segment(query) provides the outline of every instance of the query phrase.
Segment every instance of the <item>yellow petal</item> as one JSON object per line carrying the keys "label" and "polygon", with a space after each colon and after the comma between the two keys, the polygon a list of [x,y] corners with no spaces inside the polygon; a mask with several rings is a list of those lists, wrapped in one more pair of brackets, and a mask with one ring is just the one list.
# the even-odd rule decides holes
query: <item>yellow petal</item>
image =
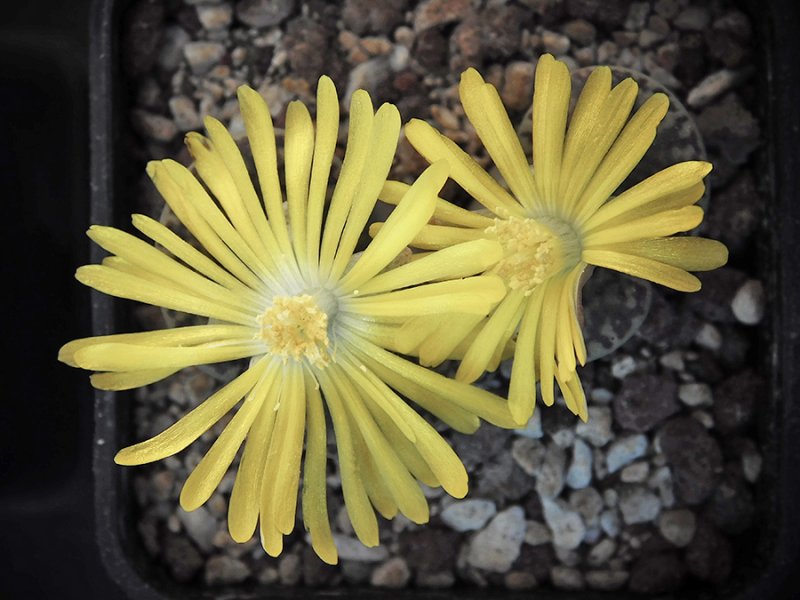
{"label": "yellow petal", "polygon": [[[323,212],[327,194],[330,171],[338,137],[339,123],[339,101],[335,86],[330,78],[324,75],[319,78],[317,89],[316,132],[313,162],[308,199],[307,240],[306,254],[310,263],[310,271],[314,272],[319,263],[319,257]],[[333,555],[327,554],[328,558],[335,557],[335,551]]]}
{"label": "yellow petal", "polygon": [[411,442],[417,441],[413,430],[414,421],[412,417],[413,413],[405,402],[400,399],[391,389],[363,364],[343,349],[338,349],[337,362],[347,368],[347,374],[354,384],[360,391],[371,411],[373,406],[385,414],[399,431]]}
{"label": "yellow petal", "polygon": [[337,379],[351,422],[358,425],[358,430],[374,460],[376,467],[380,469],[381,479],[402,513],[415,523],[426,523],[429,517],[427,502],[420,488],[379,429],[363,402],[362,398],[349,379],[349,369],[335,369],[339,371]]}
{"label": "yellow petal", "polygon": [[206,454],[184,483],[180,496],[181,507],[187,511],[195,510],[209,499],[230,466],[261,408],[265,398],[265,389],[271,385],[277,374],[277,368],[268,368],[264,375],[247,396],[242,405]]}
{"label": "yellow petal", "polygon": [[667,113],[669,102],[667,96],[661,93],[655,93],[647,100],[629,121],[604,158],[578,200],[576,213],[578,223],[583,224],[605,202],[636,166],[651,145],[656,135],[656,128]]}
{"label": "yellow petal", "polygon": [[228,246],[211,226],[201,215],[182,189],[170,174],[166,166],[171,161],[150,161],[147,166],[147,172],[165,201],[181,222],[209,253],[214,258],[232,274],[250,288],[256,290],[264,290],[264,285],[261,279],[256,276]]}
{"label": "yellow petal", "polygon": [[156,461],[180,452],[204,433],[247,394],[248,394],[265,371],[267,361],[262,359],[243,373],[219,390],[202,403],[160,434],[143,442],[130,446],[119,451],[114,459],[118,465],[138,465]]}
{"label": "yellow petal", "polygon": [[[412,382],[494,424],[503,427],[510,427],[514,425],[507,408],[506,402],[501,398],[482,389],[449,379],[435,372],[412,363],[402,358],[377,347],[365,343],[357,347],[359,358],[380,374],[379,370],[374,367],[376,362],[395,372],[399,376]],[[365,360],[365,348],[373,359],[369,361]],[[402,389],[383,377],[388,383],[403,393]],[[419,403],[418,397],[409,397],[413,401]]]}
{"label": "yellow petal", "polygon": [[431,163],[444,159],[448,162],[451,178],[455,181],[476,200],[496,215],[506,218],[511,215],[524,216],[524,210],[517,200],[512,196],[471,157],[453,142],[440,134],[427,123],[413,118],[405,127],[405,133],[411,145]]}
{"label": "yellow petal", "polygon": [[[615,224],[625,216],[630,215],[629,220],[661,211],[679,208],[693,204],[702,197],[704,187],[701,181],[711,170],[710,163],[699,161],[687,161],[670,166],[647,178],[600,207],[597,212],[588,219],[585,225],[585,231],[590,231],[600,227]],[[646,207],[648,212],[639,212]]]}
{"label": "yellow petal", "polygon": [[607,228],[601,228],[585,236],[583,243],[585,249],[610,244],[628,242],[650,238],[668,236],[680,232],[691,230],[702,222],[703,216],[703,209],[697,206],[689,206],[678,209],[665,211],[652,215]]}
{"label": "yellow petal", "polygon": [[543,204],[553,209],[556,205],[560,178],[564,139],[571,92],[571,78],[567,67],[563,62],[557,61],[549,54],[543,54],[538,61],[535,74],[533,105],[533,131],[532,135],[533,161],[538,196]]}
{"label": "yellow petal", "polygon": [[583,254],[583,260],[591,264],[616,270],[633,276],[642,278],[671,288],[679,291],[688,292],[698,291],[701,287],[699,279],[680,268],[639,256],[631,255],[605,250],[585,250]]}
{"label": "yellow petal", "polygon": [[260,296],[250,288],[246,286],[228,271],[222,268],[216,263],[169,229],[157,221],[145,215],[133,214],[132,219],[133,226],[156,243],[162,246],[170,253],[190,267],[215,282],[233,291],[240,297],[245,298],[252,303],[258,300]]}
{"label": "yellow petal", "polygon": [[[381,106],[375,116],[372,129],[369,160],[362,174],[360,183],[352,202],[351,208],[342,234],[329,278],[330,283],[341,278],[352,256],[361,235],[373,211],[376,202],[391,167],[399,136],[401,120],[398,110],[394,105],[386,103]],[[446,173],[439,176],[431,175],[433,183],[428,184],[427,178],[423,189],[434,197],[430,199],[431,204],[446,178]],[[434,210],[431,205],[430,214]]]}
{"label": "yellow petal", "polygon": [[261,516],[269,519],[282,534],[289,535],[294,528],[301,460],[305,428],[305,391],[302,371],[300,365],[294,364],[281,373],[282,383],[279,404],[276,408],[276,421],[265,469],[265,475],[270,478],[273,497],[270,503],[272,513]]}
{"label": "yellow petal", "polygon": [[307,264],[306,249],[307,207],[310,177],[314,150],[314,127],[308,110],[301,101],[291,101],[288,106],[286,116],[286,127],[284,147],[286,194],[292,245],[299,264],[303,265]]}
{"label": "yellow petal", "polygon": [[379,544],[379,534],[377,520],[360,476],[353,436],[358,434],[351,431],[351,422],[343,403],[343,399],[336,383],[327,373],[327,369],[320,372],[318,376],[331,416],[336,437],[342,487],[346,507],[354,530],[358,538],[365,546],[373,547]]}
{"label": "yellow petal", "polygon": [[101,343],[120,343],[151,346],[191,346],[234,338],[241,338],[247,336],[251,329],[239,326],[210,324],[206,325],[189,326],[133,333],[96,336],[74,340],[64,345],[59,352],[58,359],[73,367],[79,367],[74,358],[75,352],[84,348]]}
{"label": "yellow petal", "polygon": [[377,512],[386,519],[392,519],[398,515],[399,508],[391,493],[379,468],[375,463],[375,459],[371,454],[359,430],[353,428],[356,451],[360,459],[359,465],[361,477],[371,503]]}
{"label": "yellow petal", "polygon": [[328,564],[337,564],[338,554],[332,537],[328,514],[326,497],[327,489],[326,475],[327,467],[327,437],[325,418],[320,392],[313,377],[307,373],[305,375],[307,436],[303,475],[302,507],[304,523],[310,534],[312,546],[318,556]]}
{"label": "yellow petal", "polygon": [[210,225],[216,235],[251,269],[257,274],[268,281],[274,281],[273,276],[269,268],[262,260],[264,256],[263,251],[260,255],[251,244],[258,245],[255,239],[249,240],[245,238],[240,230],[232,224],[210,196],[204,187],[187,168],[174,161],[167,160],[162,162],[167,172],[175,183],[180,187],[183,197],[196,208],[198,215]]}
{"label": "yellow petal", "polygon": [[456,358],[457,349],[463,344],[469,344],[485,319],[482,315],[451,314],[449,315],[434,315],[440,320],[438,325],[435,329],[431,329],[429,334],[419,346],[418,351],[421,364],[431,367],[437,366],[449,358]]}
{"label": "yellow petal", "polygon": [[241,311],[257,310],[258,303],[246,301],[243,297],[228,290],[182,265],[159,250],[142,240],[115,228],[93,225],[87,232],[88,237],[104,249],[143,269],[153,272],[181,287],[207,299]]}
{"label": "yellow petal", "polygon": [[278,243],[284,253],[288,256],[292,252],[289,240],[288,231],[283,209],[283,195],[278,170],[276,142],[271,115],[264,99],[258,92],[247,86],[240,86],[237,92],[240,109],[245,126],[266,212]]}
{"label": "yellow petal", "polygon": [[[376,360],[373,356],[383,350],[362,338],[350,348],[353,352],[369,369],[373,371],[386,383],[421,407],[437,417],[457,431],[464,433],[472,433],[479,427],[479,420],[476,416],[445,397],[432,393],[430,388],[414,380],[410,379],[393,367],[387,366],[383,360]],[[396,358],[409,364],[414,364],[387,352],[388,356]]]}
{"label": "yellow petal", "polygon": [[338,244],[350,210],[354,196],[357,192],[368,160],[372,144],[372,132],[374,117],[371,99],[364,90],[358,90],[351,96],[350,115],[346,152],[333,194],[324,226],[320,254],[320,273],[322,280],[326,279],[332,267]]}
{"label": "yellow petal", "polygon": [[567,218],[574,218],[577,202],[595,174],[601,162],[617,139],[629,116],[638,92],[638,85],[630,77],[617,85],[607,96],[598,114],[594,127],[583,142],[564,193],[563,201],[565,205]]}
{"label": "yellow petal", "polygon": [[[186,137],[186,144],[194,160],[194,166],[203,182],[223,209],[227,218],[250,251],[269,269],[275,268],[269,251],[264,245],[264,240],[259,234],[256,228],[231,175],[212,141],[195,132],[189,132]],[[199,191],[192,196],[201,195]],[[204,189],[201,194],[206,194]]]}
{"label": "yellow petal", "polygon": [[254,356],[263,352],[262,344],[249,341],[239,341],[233,340],[222,346],[197,346],[188,348],[178,347],[161,347],[115,343],[99,343],[77,350],[74,355],[74,360],[79,367],[89,370],[102,371],[131,371],[161,369],[180,369],[191,366],[229,361]]}
{"label": "yellow petal", "polygon": [[528,422],[534,411],[536,395],[536,349],[538,337],[538,331],[544,296],[545,287],[538,286],[529,297],[521,323],[516,344],[508,395],[509,403],[509,409],[515,422],[519,425],[523,425]]}
{"label": "yellow petal", "polygon": [[341,304],[341,311],[377,317],[411,317],[449,312],[485,315],[503,298],[506,292],[505,287],[501,279],[495,276],[477,276],[464,279],[433,283],[411,288],[365,297],[351,297]]}
{"label": "yellow petal", "polygon": [[[434,219],[448,224],[471,228],[484,229],[493,225],[493,219],[455,205],[437,196],[434,214]],[[386,204],[398,205],[411,186],[399,181],[387,180],[378,198]]]}
{"label": "yellow petal", "polygon": [[97,389],[113,391],[119,391],[137,388],[159,381],[175,373],[179,369],[154,369],[152,370],[126,372],[104,373],[95,373],[90,376],[91,385]]}
{"label": "yellow petal", "polygon": [[[395,450],[398,456],[416,479],[431,487],[440,487],[440,483],[416,447],[417,437],[414,433],[414,444],[408,438],[402,434],[394,422],[381,410],[373,403],[366,402],[366,405],[382,432],[386,436],[389,443]],[[409,407],[409,411],[415,418],[413,428],[414,432],[421,427],[430,427],[425,420]]]}
{"label": "yellow petal", "polygon": [[[469,68],[462,74],[459,86],[459,95],[465,112],[502,176],[518,201],[531,209],[539,198],[534,182],[530,164],[522,149],[520,141],[496,90],[491,84],[486,84],[475,69]],[[558,115],[551,115],[554,119],[558,120]],[[561,134],[563,139],[563,128]]]}
{"label": "yellow petal", "polygon": [[554,401],[555,356],[556,344],[556,319],[543,316],[546,315],[555,315],[558,310],[562,280],[553,278],[542,284],[547,286],[543,293],[542,318],[538,333],[537,355],[539,360],[538,366],[540,386],[543,401],[548,406],[552,406]]}
{"label": "yellow petal", "polygon": [[470,384],[483,374],[496,351],[498,345],[502,343],[504,335],[510,323],[515,322],[515,327],[521,317],[520,309],[525,298],[524,294],[520,291],[511,291],[502,301],[492,313],[487,322],[475,338],[460,364],[455,378]]}
{"label": "yellow petal", "polygon": [[88,265],[79,268],[76,273],[76,278],[83,284],[110,295],[137,301],[153,305],[243,325],[253,325],[253,315],[184,292],[159,286],[141,278],[116,271],[102,265]]}
{"label": "yellow petal", "polygon": [[655,239],[651,239],[610,245],[597,248],[599,250],[608,250],[626,254],[635,255],[650,259],[689,271],[706,271],[718,268],[726,264],[728,257],[728,251],[725,245],[715,240],[694,237],[683,236]]}
{"label": "yellow petal", "polygon": [[364,295],[389,291],[420,284],[430,281],[462,278],[484,272],[502,258],[503,252],[502,247],[493,240],[480,239],[448,247],[411,262],[377,275],[358,287],[359,295]]}
{"label": "yellow petal", "polygon": [[240,199],[236,206],[244,209],[252,224],[259,241],[263,243],[269,255],[277,257],[280,253],[278,245],[272,229],[268,224],[265,212],[256,192],[245,162],[234,139],[220,121],[208,115],[203,121],[213,144],[213,149],[219,156],[228,172]]}
{"label": "yellow petal", "polygon": [[[419,233],[408,243],[413,247],[426,250],[439,250],[453,245],[484,238],[486,234],[481,230],[446,226],[430,225],[426,225],[419,230]],[[372,237],[376,237],[383,228],[383,223],[374,223],[369,227],[369,232]]]}
{"label": "yellow petal", "polygon": [[446,163],[438,162],[425,170],[411,187],[403,200],[387,219],[386,223],[367,247],[355,264],[343,278],[339,285],[343,291],[350,292],[357,289],[382,270],[407,246],[433,214],[436,195],[448,177]]}
{"label": "yellow petal", "polygon": [[612,77],[610,67],[602,66],[594,69],[587,80],[579,96],[570,121],[565,140],[559,181],[557,198],[565,198],[568,186],[576,175],[585,172],[579,160],[585,148],[590,135],[599,121],[601,110],[611,90]]}
{"label": "yellow petal", "polygon": [[272,437],[275,419],[275,407],[279,397],[279,390],[274,387],[261,391],[264,400],[254,423],[247,437],[244,450],[237,472],[228,507],[228,528],[232,539],[239,543],[244,543],[252,537],[257,525],[261,500],[261,489],[267,455]]}

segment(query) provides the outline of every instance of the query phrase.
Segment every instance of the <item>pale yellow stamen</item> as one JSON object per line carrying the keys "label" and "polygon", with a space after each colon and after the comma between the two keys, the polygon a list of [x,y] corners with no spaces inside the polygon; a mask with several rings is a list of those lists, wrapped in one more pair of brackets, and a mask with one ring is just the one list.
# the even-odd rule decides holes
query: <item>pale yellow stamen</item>
{"label": "pale yellow stamen", "polygon": [[325,367],[329,361],[328,348],[329,344],[328,331],[329,315],[323,310],[315,297],[307,294],[292,296],[277,296],[273,298],[273,303],[259,318],[261,329],[261,336],[268,346],[271,354],[298,361],[306,358],[314,365],[321,368]]}
{"label": "pale yellow stamen", "polygon": [[550,277],[576,264],[580,256],[578,240],[575,233],[569,225],[549,219],[540,219],[520,218],[512,216],[506,219],[495,219],[493,225],[484,231],[496,238],[503,248],[504,256],[492,272],[503,278],[509,289],[523,291],[527,297],[539,284]]}

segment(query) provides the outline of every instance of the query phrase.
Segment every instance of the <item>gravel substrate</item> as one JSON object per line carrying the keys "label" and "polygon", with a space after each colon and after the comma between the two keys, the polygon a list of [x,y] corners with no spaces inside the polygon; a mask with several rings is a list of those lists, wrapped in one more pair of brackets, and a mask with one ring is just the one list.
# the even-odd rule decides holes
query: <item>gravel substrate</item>
{"label": "gravel substrate", "polygon": [[[229,472],[208,504],[189,514],[178,507],[179,487],[222,429],[225,419],[185,452],[154,465],[136,468],[133,478],[139,513],[138,531],[146,551],[176,581],[223,585],[251,583],[310,586],[369,585],[390,588],[447,588],[455,585],[617,590],[658,593],[728,581],[732,573],[753,561],[756,505],[762,458],[755,425],[769,405],[764,373],[762,322],[768,309],[754,236],[763,219],[754,162],[760,142],[751,22],[729,2],[593,0],[404,0],[327,2],[286,0],[139,0],[124,19],[123,58],[131,98],[129,152],[137,174],[129,207],[159,216],[163,205],[143,172],[144,160],[169,156],[188,164],[182,133],[202,128],[203,115],[219,117],[240,138],[244,133],[234,90],[246,82],[266,96],[279,129],[288,101],[298,97],[313,108],[316,80],[322,73],[332,76],[345,103],[354,89],[367,88],[375,103],[396,102],[404,119],[426,118],[469,151],[485,155],[458,102],[457,79],[466,66],[476,66],[498,89],[517,120],[529,109],[536,56],[548,51],[574,68],[601,63],[640,70],[665,86],[686,104],[696,121],[713,164],[711,206],[703,232],[729,245],[730,265],[702,276],[703,291],[685,296],[654,286],[651,311],[638,333],[619,350],[580,371],[590,401],[589,422],[583,425],[563,407],[539,408],[526,428],[508,432],[486,424],[472,437],[443,430],[470,472],[470,494],[460,501],[428,489],[432,522],[420,527],[401,517],[381,524],[381,547],[366,548],[356,541],[343,509],[338,475],[329,472],[329,507],[341,560],[337,567],[326,566],[313,554],[299,523],[279,560],[266,557],[256,538],[240,546],[229,538],[225,518],[235,473]],[[209,395],[239,366],[190,369],[136,393],[136,439],[155,435]],[[426,163],[402,142],[392,176],[403,179],[419,173]],[[508,364],[478,383],[504,394],[510,369]],[[148,327],[175,317],[143,307],[138,315]]]}

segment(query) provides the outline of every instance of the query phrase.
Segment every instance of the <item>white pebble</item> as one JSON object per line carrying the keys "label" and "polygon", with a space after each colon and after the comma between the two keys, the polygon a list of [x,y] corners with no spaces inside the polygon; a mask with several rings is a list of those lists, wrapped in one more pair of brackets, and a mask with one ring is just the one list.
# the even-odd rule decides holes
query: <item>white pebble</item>
{"label": "white pebble", "polygon": [[687,383],[679,386],[678,395],[681,401],[689,407],[709,406],[713,404],[713,396],[711,388],[708,384],[702,383]]}
{"label": "white pebble", "polygon": [[736,293],[731,303],[731,307],[734,315],[742,324],[753,325],[760,323],[764,315],[765,303],[765,293],[762,282],[752,279],[744,283]]}

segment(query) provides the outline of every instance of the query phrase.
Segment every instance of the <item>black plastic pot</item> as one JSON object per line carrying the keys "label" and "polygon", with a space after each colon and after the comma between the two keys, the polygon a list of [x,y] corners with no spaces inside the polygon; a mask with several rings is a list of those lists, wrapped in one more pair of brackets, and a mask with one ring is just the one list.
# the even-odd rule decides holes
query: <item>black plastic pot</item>
{"label": "black plastic pot", "polygon": [[[771,390],[767,407],[763,407],[762,441],[765,471],[759,484],[761,525],[756,534],[753,563],[737,572],[728,586],[715,590],[683,590],[676,595],[683,599],[744,599],[795,598],[797,593],[791,586],[800,555],[800,516],[796,508],[800,487],[795,458],[800,456],[800,383],[796,340],[800,334],[800,281],[795,270],[800,262],[800,209],[798,183],[800,136],[800,111],[796,109],[800,91],[800,46],[796,43],[800,22],[794,0],[745,3],[760,37],[761,112],[767,127],[763,176],[769,183],[768,221],[771,238],[763,240],[765,256],[770,258],[764,269],[771,311],[762,346]],[[145,600],[235,597],[301,598],[331,596],[370,598],[511,598],[523,595],[499,589],[458,588],[439,592],[424,590],[396,592],[347,588],[317,591],[300,588],[258,588],[203,589],[183,587],[162,575],[149,561],[136,532],[129,472],[113,464],[115,450],[131,442],[132,395],[97,392],[95,396],[94,474],[97,535],[107,570],[131,598]],[[121,204],[126,197],[121,188],[125,154],[118,135],[126,125],[126,101],[122,93],[119,27],[127,3],[122,0],[98,0],[93,7],[90,67],[91,101],[91,133],[92,223],[113,224],[128,217],[129,208]],[[95,293],[92,297],[94,335],[120,331],[113,299]],[[569,592],[538,590],[524,594],[552,600],[567,598],[598,599],[638,597],[627,593]],[[101,258],[99,250],[94,248],[93,262]]]}

